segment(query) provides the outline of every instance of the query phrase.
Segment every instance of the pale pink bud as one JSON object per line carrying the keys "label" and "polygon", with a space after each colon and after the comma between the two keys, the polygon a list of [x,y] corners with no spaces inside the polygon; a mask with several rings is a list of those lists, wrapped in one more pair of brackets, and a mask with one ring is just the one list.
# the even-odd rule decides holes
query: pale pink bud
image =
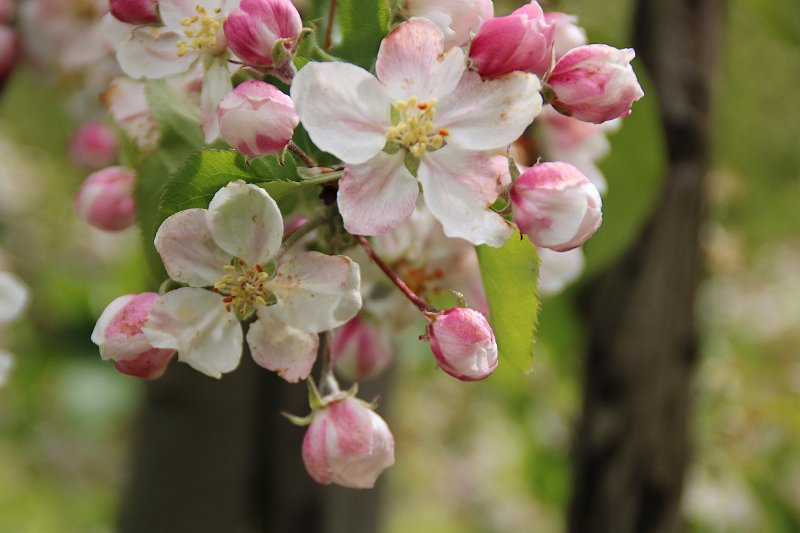
{"label": "pale pink bud", "polygon": [[15,31],[8,27],[4,26],[0,26],[0,88],[15,68],[20,56],[20,49],[18,36]]}
{"label": "pale pink bud", "polygon": [[120,21],[130,24],[149,24],[158,23],[160,19],[158,12],[158,0],[109,0],[109,5],[111,14]]}
{"label": "pale pink bud", "polygon": [[224,23],[224,31],[230,48],[241,60],[249,65],[279,69],[289,62],[293,57],[298,37],[302,30],[302,20],[297,10],[290,0],[242,0],[238,8],[232,10]]}
{"label": "pale pink bud", "polygon": [[351,488],[372,488],[382,471],[394,464],[394,438],[386,422],[362,401],[352,397],[347,397],[341,400],[335,401],[314,412],[312,421],[306,432],[302,446],[303,461],[310,476],[319,483],[326,485],[332,483]]}
{"label": "pale pink bud", "polygon": [[101,358],[114,360],[116,369],[121,373],[146,379],[155,379],[163,373],[175,351],[166,349],[157,349],[152,346],[142,331],[143,326],[153,305],[160,296],[155,293],[140,293],[121,296],[110,303],[100,316],[92,334],[92,341],[100,347]]}
{"label": "pale pink bud", "polygon": [[117,157],[119,147],[116,136],[110,127],[100,122],[91,121],[83,124],[73,133],[70,143],[69,151],[72,159],[77,164],[92,168],[101,168],[113,163]]}
{"label": "pale pink bud", "polygon": [[587,122],[602,123],[615,118],[629,116],[633,102],[641,98],[644,94],[630,64],[636,53],[631,49],[621,50],[602,44],[594,44],[575,48],[569,51],[557,62],[544,87],[544,97],[561,113]]}
{"label": "pale pink bud", "polygon": [[498,364],[498,351],[494,333],[484,315],[470,308],[452,308],[436,316],[428,325],[428,334],[432,351],[440,367],[451,376],[463,381],[475,381],[484,379],[494,372]]}
{"label": "pale pink bud", "polygon": [[512,217],[522,233],[526,234],[536,246],[547,248],[558,251],[565,251],[580,246],[595,232],[602,222],[601,199],[598,190],[582,172],[572,165],[561,162],[537,164],[521,175],[513,185],[510,191],[510,197],[512,205]]}
{"label": "pale pink bud", "polygon": [[588,41],[586,33],[582,27],[578,25],[578,17],[559,12],[549,12],[544,15],[546,21],[554,26],[553,43],[554,54],[556,60],[560,59],[565,53],[574,48],[585,45]]}
{"label": "pale pink bud", "polygon": [[454,46],[462,46],[467,44],[471,34],[477,33],[483,23],[493,17],[494,8],[492,0],[404,0],[404,10],[407,16],[412,17],[417,16],[427,18],[436,24],[442,31],[445,37],[445,51]]}
{"label": "pale pink bud", "polygon": [[483,23],[470,48],[470,57],[478,72],[484,77],[493,78],[515,71],[522,71],[542,74],[549,68],[551,61],[551,49],[554,27],[546,22],[543,11],[535,0],[529,4],[518,9],[508,16],[492,18]]}
{"label": "pale pink bud", "polygon": [[340,328],[335,334],[332,348],[336,372],[343,377],[352,381],[363,381],[375,378],[383,372],[393,358],[393,353],[391,341],[385,330],[379,329],[359,316],[356,316]]}
{"label": "pale pink bud", "polygon": [[88,176],[77,193],[75,200],[75,205],[78,216],[93,226],[108,231],[118,231],[129,227],[135,223],[135,208],[133,194],[135,174],[132,170],[123,167],[115,166],[97,171]]}
{"label": "pale pink bud", "polygon": [[291,98],[272,85],[261,81],[251,80],[241,84],[223,98],[218,107],[221,137],[235,149],[249,156],[255,157],[275,153],[283,149],[289,142],[299,122],[299,118]]}

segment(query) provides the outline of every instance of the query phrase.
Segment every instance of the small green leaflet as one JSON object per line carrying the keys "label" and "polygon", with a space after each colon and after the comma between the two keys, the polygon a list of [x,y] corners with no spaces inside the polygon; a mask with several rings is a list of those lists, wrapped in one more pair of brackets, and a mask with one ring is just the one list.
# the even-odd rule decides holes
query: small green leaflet
{"label": "small green leaflet", "polygon": [[342,38],[341,45],[334,50],[334,55],[368,69],[372,64],[376,56],[381,40],[388,31],[391,13],[390,7],[387,0],[339,0],[338,9],[338,20]]}
{"label": "small green leaflet", "polygon": [[148,79],[146,83],[145,93],[147,102],[160,129],[159,154],[171,172],[179,167],[191,153],[203,147],[203,139],[199,124],[200,120],[200,114],[199,109],[169,87],[164,79]]}
{"label": "small green leaflet", "polygon": [[494,248],[484,245],[477,247],[477,251],[483,283],[490,310],[489,320],[495,335],[500,358],[508,361],[523,373],[531,370],[533,362],[533,351],[537,328],[540,305],[537,287],[539,260],[536,249],[527,238],[521,239],[519,233],[515,232],[502,248]]}

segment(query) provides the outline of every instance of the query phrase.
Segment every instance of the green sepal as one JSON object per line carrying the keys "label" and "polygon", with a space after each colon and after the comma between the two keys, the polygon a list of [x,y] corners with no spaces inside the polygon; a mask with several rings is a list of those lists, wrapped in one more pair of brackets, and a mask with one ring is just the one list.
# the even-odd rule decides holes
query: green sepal
{"label": "green sepal", "polygon": [[416,157],[409,151],[407,151],[404,157],[404,163],[409,172],[415,177],[417,177],[417,173],[420,165],[420,160]]}
{"label": "green sepal", "polygon": [[286,412],[281,412],[282,417],[283,416],[293,424],[302,427],[310,425],[313,419],[313,412],[305,417],[296,416]]}

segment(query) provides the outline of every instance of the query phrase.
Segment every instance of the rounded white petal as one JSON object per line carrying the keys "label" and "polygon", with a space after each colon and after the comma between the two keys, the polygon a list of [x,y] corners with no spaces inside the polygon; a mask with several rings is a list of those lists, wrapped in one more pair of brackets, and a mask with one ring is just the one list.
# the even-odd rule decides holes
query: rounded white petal
{"label": "rounded white petal", "polygon": [[210,204],[207,214],[208,226],[215,242],[228,254],[241,259],[251,266],[265,261],[279,249],[283,234],[283,220],[277,204],[262,188],[236,180],[228,184],[215,194]]}
{"label": "rounded white petal", "polygon": [[497,185],[501,175],[484,153],[465,151],[450,143],[441,149],[424,155],[419,168],[418,175],[423,187],[423,193],[426,205],[437,220],[441,221],[445,235],[449,237],[462,238],[476,245],[485,244],[498,248],[511,236],[513,229],[501,216],[489,208],[497,198]]}
{"label": "rounded white petal", "polygon": [[340,181],[337,202],[346,228],[350,233],[358,235],[377,235],[385,233],[392,229],[408,218],[413,213],[418,191],[418,183],[403,164],[404,150],[394,154],[381,153],[364,164],[347,166],[344,175]]}
{"label": "rounded white petal", "polygon": [[412,97],[416,97],[418,101],[424,102],[434,98],[440,99],[449,94],[456,88],[466,67],[464,53],[460,48],[452,48],[444,55],[444,36],[435,23],[423,18],[413,18],[407,22],[399,25],[382,41],[376,64],[376,70],[378,78],[393,100],[405,101]]}
{"label": "rounded white petal", "polygon": [[275,372],[288,382],[294,383],[308,377],[313,367],[316,358],[319,341],[317,334],[301,331],[288,325],[280,320],[279,314],[272,312],[271,308],[264,307],[258,310],[259,319],[250,326],[247,336],[247,340],[253,358],[258,365]]}
{"label": "rounded white petal", "polygon": [[214,59],[205,71],[201,93],[201,127],[203,131],[205,143],[211,144],[219,135],[219,118],[217,109],[222,98],[233,89],[229,64],[223,56]]}
{"label": "rounded white petal", "polygon": [[334,155],[346,163],[363,163],[381,151],[386,142],[386,131],[391,125],[391,103],[388,95],[377,79],[364,69],[346,63],[307,63],[295,76],[291,89],[291,95],[302,122],[313,142],[320,148]]}
{"label": "rounded white petal", "polygon": [[154,305],[142,330],[152,345],[157,348],[177,350],[179,359],[208,376],[219,378],[221,374],[234,370],[238,365],[241,357],[243,336],[241,326],[232,313],[226,311],[221,296],[210,291],[194,288],[181,288],[163,295]]}
{"label": "rounded white petal", "polygon": [[197,58],[197,54],[190,50],[182,56],[178,56],[177,42],[183,39],[178,33],[155,26],[143,26],[134,30],[117,48],[117,59],[123,71],[132,78],[160,78],[187,71]]}
{"label": "rounded white petal", "polygon": [[232,256],[216,244],[207,222],[207,209],[189,209],[173,214],[162,223],[155,236],[155,246],[161,257],[167,272],[173,280],[195,287],[211,286],[225,274],[224,265],[229,264]]}
{"label": "rounded white petal", "polygon": [[362,304],[359,288],[360,284],[359,265],[346,256],[331,256],[316,252],[305,252],[296,255],[278,267],[275,277],[265,284],[266,288],[275,295],[278,301],[272,310],[288,324],[303,331],[316,333],[342,325],[356,315]]}
{"label": "rounded white petal", "polygon": [[448,141],[452,140],[468,150],[494,150],[503,148],[520,137],[542,109],[542,99],[539,93],[541,85],[537,77],[531,73],[514,72],[498,78],[483,81],[476,72],[468,72],[462,78],[457,88],[447,98],[440,101],[437,106],[436,123],[438,127],[447,129],[450,134]]}
{"label": "rounded white petal", "polygon": [[27,305],[29,300],[29,288],[15,275],[8,272],[0,272],[0,325],[5,324],[17,318],[23,312]]}

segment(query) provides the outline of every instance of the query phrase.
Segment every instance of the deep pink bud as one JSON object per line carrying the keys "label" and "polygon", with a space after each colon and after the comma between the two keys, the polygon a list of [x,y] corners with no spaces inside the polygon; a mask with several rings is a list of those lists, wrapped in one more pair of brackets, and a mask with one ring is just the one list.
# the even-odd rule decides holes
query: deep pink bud
{"label": "deep pink bud", "polygon": [[491,78],[500,76],[515,71],[522,71],[542,74],[549,69],[551,61],[551,49],[555,27],[546,22],[543,11],[537,2],[533,0],[531,3],[518,9],[508,16],[492,18],[483,23],[470,48],[470,57],[481,76]]}
{"label": "deep pink bud", "polygon": [[158,12],[158,0],[109,0],[110,12],[114,17],[123,22],[137,25],[158,23],[160,19]]}
{"label": "deep pink bud", "polygon": [[428,324],[428,334],[432,351],[439,365],[444,371],[462,381],[475,381],[484,379],[494,372],[498,364],[498,351],[493,331],[485,317],[477,311],[467,308],[452,308],[438,315]]}
{"label": "deep pink bud", "polygon": [[356,316],[336,331],[332,347],[336,373],[352,381],[362,381],[375,378],[386,368],[393,358],[393,353],[391,341],[385,330],[380,330],[372,324],[367,322],[360,316]]}
{"label": "deep pink bud", "polygon": [[537,164],[522,174],[513,185],[510,191],[510,197],[512,205],[512,217],[522,233],[526,234],[534,245],[558,251],[566,251],[581,245],[595,232],[602,222],[601,199],[598,190],[582,172],[572,165],[561,162]]}
{"label": "deep pink bud", "polygon": [[[290,0],[242,0],[238,8],[232,10],[224,23],[224,31],[230,48],[242,61],[250,65],[280,69],[292,59],[298,38],[302,30],[302,20],[297,10]],[[286,40],[277,46],[280,40]]]}
{"label": "deep pink bud", "polygon": [[79,217],[95,227],[108,231],[118,231],[129,227],[135,223],[135,208],[133,194],[135,174],[132,170],[123,167],[116,166],[103,169],[88,176],[77,193],[75,200],[75,206]]}
{"label": "deep pink bud", "polygon": [[117,157],[119,147],[116,136],[110,127],[100,122],[91,121],[83,124],[73,133],[70,143],[69,152],[73,161],[80,165],[92,168],[99,168],[107,166],[114,162]]}
{"label": "deep pink bud", "polygon": [[4,26],[0,26],[0,87],[13,71],[20,57],[20,44],[19,39],[15,31],[8,27]]}
{"label": "deep pink bud", "polygon": [[549,12],[544,15],[546,21],[550,24],[554,26],[553,43],[554,52],[556,60],[560,59],[565,53],[574,48],[585,45],[588,42],[586,32],[582,27],[578,25],[578,17],[559,12]]}
{"label": "deep pink bud", "polygon": [[218,107],[221,137],[235,149],[249,156],[255,157],[275,153],[283,149],[289,142],[299,122],[299,118],[291,98],[272,85],[261,81],[251,80],[241,84],[223,98]]}
{"label": "deep pink bud", "polygon": [[553,107],[561,113],[587,122],[602,123],[615,118],[629,116],[633,102],[641,98],[644,94],[630,64],[636,53],[631,49],[620,50],[603,44],[594,44],[575,48],[569,51],[558,61],[545,83],[544,96]]}
{"label": "deep pink bud", "polygon": [[100,347],[101,358],[114,360],[116,369],[121,373],[146,379],[155,379],[163,373],[175,351],[166,349],[157,349],[153,347],[142,332],[142,328],[153,305],[160,296],[155,293],[140,293],[121,296],[110,303],[102,313],[92,333],[92,341]]}
{"label": "deep pink bud", "polygon": [[326,485],[332,483],[351,488],[372,488],[382,471],[394,464],[394,438],[385,421],[363,402],[353,397],[347,397],[341,400],[335,401],[314,412],[312,421],[306,432],[302,446],[303,461],[310,476],[319,483]]}

